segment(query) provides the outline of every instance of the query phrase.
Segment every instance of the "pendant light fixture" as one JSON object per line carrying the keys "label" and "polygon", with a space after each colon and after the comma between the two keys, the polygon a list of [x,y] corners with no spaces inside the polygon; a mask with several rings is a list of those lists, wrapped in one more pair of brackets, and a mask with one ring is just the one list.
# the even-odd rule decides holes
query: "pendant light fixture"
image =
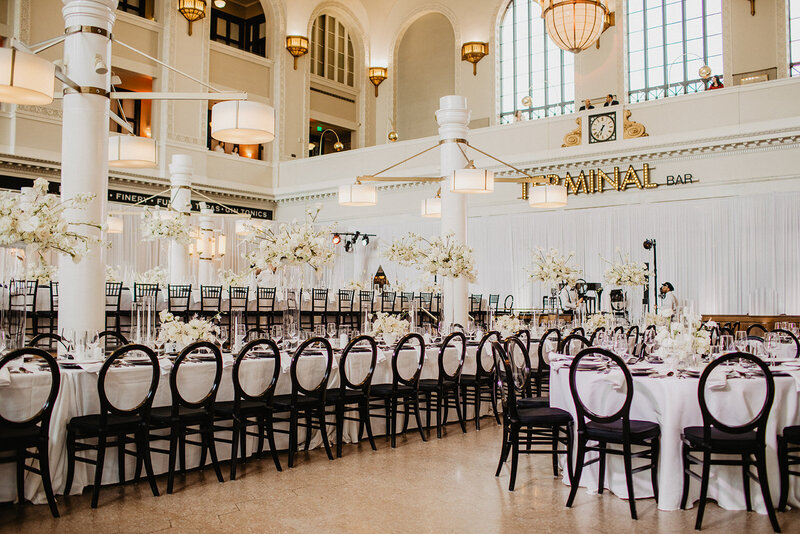
{"label": "pendant light fixture", "polygon": [[466,168],[453,171],[450,176],[450,188],[451,192],[465,194],[482,194],[494,192],[494,173],[488,170],[476,168],[473,161],[470,161]]}
{"label": "pendant light fixture", "polygon": [[442,209],[441,200],[442,199],[438,196],[434,197],[428,198],[422,200],[421,205],[421,213],[422,217],[431,218],[441,218]]}
{"label": "pendant light fixture", "polygon": [[30,105],[44,105],[52,103],[55,83],[55,65],[49,61],[34,54],[13,48],[0,48],[0,101],[17,104]]}
{"label": "pendant light fixture", "polygon": [[607,0],[538,0],[542,7],[542,13],[550,39],[561,49],[569,52],[576,53],[586,49],[597,42],[602,32],[613,23]]}
{"label": "pendant light fixture", "polygon": [[108,152],[109,166],[116,168],[152,168],[156,167],[158,162],[157,153],[156,139],[131,135],[113,135],[109,137]]}
{"label": "pendant light fixture", "polygon": [[567,189],[565,185],[551,184],[545,184],[543,185],[535,185],[530,189],[529,198],[529,206],[536,208],[557,208],[567,205]]}
{"label": "pendant light fixture", "polygon": [[339,186],[338,197],[338,204],[344,206],[373,206],[377,204],[377,191],[375,186],[356,182],[358,183]]}
{"label": "pendant light fixture", "polygon": [[270,142],[274,140],[275,125],[274,108],[263,103],[252,101],[231,100],[217,103],[212,107],[211,136],[218,141],[237,144],[260,144]]}

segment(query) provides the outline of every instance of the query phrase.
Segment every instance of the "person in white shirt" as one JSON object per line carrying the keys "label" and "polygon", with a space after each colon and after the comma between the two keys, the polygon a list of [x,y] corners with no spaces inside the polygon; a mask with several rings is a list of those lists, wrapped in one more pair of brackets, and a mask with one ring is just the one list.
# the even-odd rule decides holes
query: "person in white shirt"
{"label": "person in white shirt", "polygon": [[561,287],[561,306],[564,311],[574,313],[583,305],[583,298],[579,296],[575,287],[570,287],[566,284]]}
{"label": "person in white shirt", "polygon": [[679,305],[677,297],[675,295],[674,287],[670,282],[665,282],[660,288],[661,295],[662,301],[661,308],[665,310],[666,309],[670,309],[676,311]]}

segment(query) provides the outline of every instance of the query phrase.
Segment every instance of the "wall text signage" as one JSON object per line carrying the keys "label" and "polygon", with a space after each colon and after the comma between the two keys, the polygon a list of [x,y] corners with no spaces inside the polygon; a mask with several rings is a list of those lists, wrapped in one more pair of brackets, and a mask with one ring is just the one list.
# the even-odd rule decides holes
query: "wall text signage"
{"label": "wall text signage", "polygon": [[624,172],[618,167],[614,167],[613,171],[607,173],[601,169],[592,169],[587,172],[582,169],[576,176],[568,172],[562,177],[556,174],[538,175],[533,178],[543,179],[553,185],[563,185],[567,187],[567,192],[576,195],[580,193],[588,194],[601,193],[608,191],[625,191],[631,188],[642,190],[656,188],[661,184],[653,183],[651,181],[649,164],[645,163],[639,172],[632,165]]}
{"label": "wall text signage", "polygon": [[[127,204],[135,204],[168,208],[170,201],[170,197],[166,196],[159,196],[151,198],[148,194],[137,193],[115,190],[108,190],[108,201]],[[256,219],[272,220],[273,216],[272,210],[262,209],[226,204],[229,207],[242,214],[247,214]],[[231,212],[221,205],[210,201],[206,201],[207,207],[211,208],[215,213],[226,214]],[[196,212],[200,211],[200,201],[191,200],[191,211]]]}

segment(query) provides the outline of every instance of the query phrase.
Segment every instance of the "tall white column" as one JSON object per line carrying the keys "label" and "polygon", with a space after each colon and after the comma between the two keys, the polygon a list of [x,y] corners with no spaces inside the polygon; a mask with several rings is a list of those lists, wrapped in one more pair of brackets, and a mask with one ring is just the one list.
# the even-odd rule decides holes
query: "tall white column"
{"label": "tall white column", "polygon": [[[188,214],[191,210],[191,189],[193,166],[192,157],[188,155],[174,154],[169,166],[171,189],[170,197],[172,207],[176,210]],[[188,283],[190,276],[189,254],[186,246],[171,239],[169,246],[169,268],[171,284],[183,284]]]}
{"label": "tall white column", "polygon": [[[447,178],[442,184],[441,198],[442,202],[441,232],[443,236],[452,233],[457,242],[467,243],[467,203],[465,195],[450,192],[447,177],[455,170],[464,168],[467,164],[457,144],[449,141],[440,147],[440,158],[441,174]],[[436,113],[436,118],[439,125],[440,140],[467,139],[470,114],[465,97],[453,95],[440,98],[440,108]],[[444,305],[444,324],[459,323],[466,327],[469,309],[468,284],[463,278],[452,280],[448,278],[442,281]]]}
{"label": "tall white column", "polygon": [[213,256],[215,251],[211,251],[211,237],[214,231],[213,210],[201,204],[202,208],[199,222],[200,234],[207,248],[203,253],[198,252],[199,261],[198,276],[198,283],[201,285],[212,285],[215,277]]}
{"label": "tall white column", "polygon": [[[96,73],[96,61],[98,57],[106,66],[110,65],[111,42],[109,38],[115,18],[116,0],[64,0],[62,12],[67,30],[93,26],[101,31],[69,33],[64,42],[64,61],[67,75],[83,88],[94,88],[103,95],[86,92],[65,94],[63,101],[61,196],[65,201],[80,193],[93,193],[96,197],[85,212],[66,213],[71,219],[94,223],[104,223],[107,201],[109,100],[108,95],[110,75]],[[102,251],[96,246],[79,264],[63,256],[59,262],[60,300],[58,323],[61,329],[80,332],[105,329],[105,269]],[[79,225],[75,230],[86,235],[99,236],[99,229]]]}

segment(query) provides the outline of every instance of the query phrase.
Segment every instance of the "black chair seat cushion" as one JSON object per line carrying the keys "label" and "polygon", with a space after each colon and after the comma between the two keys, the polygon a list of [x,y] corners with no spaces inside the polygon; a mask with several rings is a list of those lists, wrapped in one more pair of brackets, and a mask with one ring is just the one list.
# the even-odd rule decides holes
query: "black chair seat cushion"
{"label": "black chair seat cushion", "polygon": [[300,408],[306,408],[313,407],[319,404],[320,400],[317,398],[304,395],[297,395],[297,402],[293,404],[291,394],[284,394],[282,395],[277,395],[273,397],[273,405],[276,411],[287,411],[293,407]]}
{"label": "black chair seat cushion", "polygon": [[[757,437],[755,431],[738,434],[729,433],[712,427],[710,436],[711,438],[711,447],[712,451],[738,453],[742,451],[748,451],[757,449]],[[683,433],[684,439],[689,443],[691,447],[700,449],[704,448],[704,427],[701,426],[685,427]]]}
{"label": "black chair seat cushion", "polygon": [[[177,418],[185,423],[189,423],[193,421],[202,421],[207,419],[207,412],[202,408],[195,408],[179,407]],[[165,406],[151,409],[151,426],[155,426],[164,425],[169,426],[172,416],[172,406]]]}
{"label": "black chair seat cushion", "polygon": [[[247,415],[255,415],[263,412],[267,409],[265,403],[258,401],[242,400],[240,403],[240,413]],[[214,406],[214,411],[215,415],[227,417],[232,417],[234,412],[234,401],[225,401],[223,402],[216,402]]]}
{"label": "black chair seat cushion", "polygon": [[[611,423],[599,423],[590,421],[586,423],[586,428],[589,439],[600,439],[604,441],[619,443],[623,442],[623,422],[621,418]],[[660,428],[658,424],[653,422],[636,420],[630,420],[630,436],[633,441],[639,441],[649,439],[660,435]]]}
{"label": "black chair seat cushion", "polygon": [[[393,391],[392,384],[379,384],[371,386],[370,392],[371,396],[383,398],[391,398],[393,395]],[[398,385],[397,391],[400,395],[413,393],[414,391],[413,387],[402,385]]]}
{"label": "black chair seat cushion", "polygon": [[[106,428],[110,430],[119,430],[130,429],[132,432],[138,424],[142,423],[142,418],[137,415],[126,415],[108,414],[106,418]],[[92,434],[96,435],[100,425],[100,414],[94,414],[85,416],[73,417],[68,424],[81,434]]]}
{"label": "black chair seat cushion", "polygon": [[800,443],[800,425],[784,427],[782,434],[785,440],[791,443]]}
{"label": "black chair seat cushion", "polygon": [[[420,391],[426,392],[430,392],[435,391],[439,389],[439,383],[438,379],[421,379],[419,382],[419,387]],[[456,386],[456,382],[450,381],[444,381],[442,384],[445,389],[451,389]]]}
{"label": "black chair seat cushion", "polygon": [[523,426],[542,426],[563,425],[572,421],[572,417],[570,413],[564,410],[558,408],[544,407],[538,407],[536,408],[518,409],[517,413],[519,421]]}
{"label": "black chair seat cushion", "polygon": [[36,426],[28,426],[30,427],[12,428],[4,429],[0,435],[0,450],[4,451],[17,449],[22,445],[34,446],[39,441],[41,434],[40,428]]}
{"label": "black chair seat cushion", "polygon": [[343,397],[341,388],[333,388],[327,390],[326,397],[326,404],[331,405],[335,404],[341,398],[343,398],[344,402],[356,402],[364,399],[365,397],[363,391],[359,390],[345,389]]}
{"label": "black chair seat cushion", "polygon": [[461,386],[471,386],[489,384],[489,386],[492,382],[492,376],[483,376],[479,379],[473,374],[461,374]]}
{"label": "black chair seat cushion", "polygon": [[541,408],[545,408],[549,407],[549,397],[531,397],[529,398],[521,398],[517,399],[517,408],[520,409]]}

